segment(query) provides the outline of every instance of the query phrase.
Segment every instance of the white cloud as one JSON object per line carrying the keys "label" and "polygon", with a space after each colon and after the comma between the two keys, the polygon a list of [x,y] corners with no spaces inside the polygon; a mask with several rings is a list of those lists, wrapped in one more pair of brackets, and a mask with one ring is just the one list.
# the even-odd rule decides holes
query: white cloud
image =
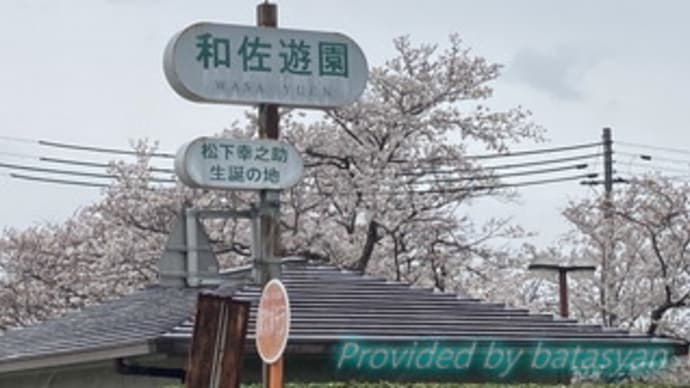
{"label": "white cloud", "polygon": [[515,54],[512,61],[508,66],[507,78],[523,82],[529,86],[549,94],[553,97],[565,100],[581,100],[586,98],[586,92],[582,87],[588,72],[600,62],[602,56],[590,51],[586,53],[572,47],[563,46],[544,52],[529,48],[523,48]]}

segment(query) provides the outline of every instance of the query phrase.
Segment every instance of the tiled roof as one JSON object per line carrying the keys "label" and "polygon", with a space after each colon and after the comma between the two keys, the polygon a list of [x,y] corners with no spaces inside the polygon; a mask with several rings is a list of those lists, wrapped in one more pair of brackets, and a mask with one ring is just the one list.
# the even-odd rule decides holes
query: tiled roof
{"label": "tiled roof", "polygon": [[0,336],[0,364],[7,362],[79,353],[145,343],[156,338],[189,317],[194,308],[198,290],[152,287],[103,304],[87,307],[80,311],[27,328],[11,330]]}
{"label": "tiled roof", "polygon": [[[688,345],[681,341],[632,333],[617,329],[605,329],[597,325],[581,324],[569,319],[558,319],[549,314],[533,314],[523,309],[509,308],[501,304],[411,287],[407,284],[372,277],[326,265],[290,262],[283,265],[283,281],[289,293],[292,319],[289,343],[331,343],[351,337],[389,340],[425,337],[456,339],[479,338],[499,338],[509,340],[566,339],[611,342],[666,342],[682,347]],[[185,349],[191,337],[195,302],[198,289],[155,287],[29,328],[9,332],[0,338],[0,371],[4,363],[140,343],[176,344]],[[252,349],[256,306],[261,288],[249,282],[250,269],[241,269],[224,274],[227,283],[215,292],[230,294],[239,299],[252,301],[248,343]]]}
{"label": "tiled roof", "polygon": [[[534,314],[524,309],[509,308],[504,305],[425,289],[414,288],[407,284],[371,277],[355,272],[340,270],[331,265],[284,265],[282,280],[289,294],[291,307],[291,317],[290,342],[337,341],[344,338],[397,339],[428,337],[458,338],[457,339],[484,337],[525,340],[534,339],[584,339],[598,341],[648,341],[653,337],[617,329],[605,329],[598,325],[580,324],[575,320],[555,318],[550,314]],[[252,306],[248,334],[253,343],[254,324],[260,289],[257,285],[249,284],[232,291],[233,297],[252,302]],[[190,339],[194,321],[189,319],[162,337],[170,339]]]}

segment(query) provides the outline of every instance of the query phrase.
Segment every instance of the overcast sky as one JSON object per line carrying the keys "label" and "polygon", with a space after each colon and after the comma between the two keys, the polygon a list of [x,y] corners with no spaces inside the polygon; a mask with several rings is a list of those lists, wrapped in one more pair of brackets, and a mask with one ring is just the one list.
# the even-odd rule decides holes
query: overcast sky
{"label": "overcast sky", "polygon": [[[533,111],[533,120],[546,128],[550,146],[598,141],[603,126],[612,126],[615,140],[690,150],[690,133],[686,120],[690,98],[690,54],[688,48],[690,3],[682,1],[437,1],[291,0],[278,2],[280,27],[343,32],[358,42],[373,67],[393,55],[392,38],[408,33],[414,42],[446,43],[449,34],[457,32],[475,53],[505,65],[503,76],[495,84],[493,107],[501,108],[521,105]],[[127,147],[129,140],[144,137],[160,141],[162,151],[174,151],[184,140],[217,132],[242,116],[245,108],[191,103],[173,93],[162,72],[162,52],[171,35],[186,26],[200,20],[254,25],[256,1],[110,0],[3,0],[0,5],[0,162],[39,165],[27,157],[50,156],[102,161],[103,155],[70,152],[4,138],[42,139],[114,147]],[[24,227],[46,221],[59,221],[100,197],[97,189],[28,182],[8,178],[7,171],[0,168],[0,227]],[[548,243],[567,228],[559,213],[568,200],[584,195],[591,189],[573,182],[522,189],[521,204],[477,203],[471,212],[479,216],[514,216],[517,222],[541,234],[536,242]],[[617,167],[622,173],[639,171],[620,163]],[[689,154],[677,154],[675,159],[690,159]],[[516,151],[532,145],[517,145]]]}

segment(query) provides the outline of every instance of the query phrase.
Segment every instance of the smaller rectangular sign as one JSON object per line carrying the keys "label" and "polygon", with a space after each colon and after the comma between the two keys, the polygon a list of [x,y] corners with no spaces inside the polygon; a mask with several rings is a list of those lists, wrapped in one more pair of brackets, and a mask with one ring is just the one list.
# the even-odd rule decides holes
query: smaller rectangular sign
{"label": "smaller rectangular sign", "polygon": [[193,187],[250,190],[272,189],[276,190],[291,187],[300,180],[303,170],[303,162],[301,156],[290,144],[274,140],[248,140],[202,137],[186,144],[177,153],[175,163],[175,171],[182,182]]}

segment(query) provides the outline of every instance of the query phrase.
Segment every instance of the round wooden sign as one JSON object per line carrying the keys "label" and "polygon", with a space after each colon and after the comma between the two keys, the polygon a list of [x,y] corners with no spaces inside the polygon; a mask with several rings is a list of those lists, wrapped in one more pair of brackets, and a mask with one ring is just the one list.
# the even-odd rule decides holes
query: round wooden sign
{"label": "round wooden sign", "polygon": [[282,355],[287,344],[290,326],[290,307],[287,292],[281,281],[277,279],[273,279],[266,284],[264,288],[259,302],[258,313],[256,321],[256,336],[255,334],[257,352],[265,364],[274,364]]}

